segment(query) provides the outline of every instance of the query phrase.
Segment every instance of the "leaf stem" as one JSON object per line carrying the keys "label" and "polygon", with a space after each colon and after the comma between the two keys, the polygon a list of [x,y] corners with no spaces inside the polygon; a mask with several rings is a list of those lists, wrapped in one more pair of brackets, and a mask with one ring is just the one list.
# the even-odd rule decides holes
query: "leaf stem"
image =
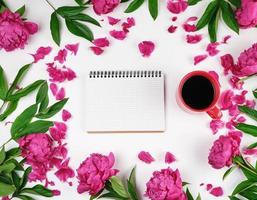
{"label": "leaf stem", "polygon": [[249,166],[246,166],[242,164],[239,162],[235,161],[235,164],[239,165],[238,166],[243,168],[247,170],[256,175],[257,175],[257,173],[251,169],[250,170]]}
{"label": "leaf stem", "polygon": [[12,138],[10,138],[10,139],[5,142],[5,143],[1,145],[0,149],[4,148],[2,147],[4,146],[10,142],[11,140],[12,142]]}
{"label": "leaf stem", "polygon": [[55,11],[56,11],[56,8],[48,1],[50,0],[45,0],[46,3]]}
{"label": "leaf stem", "polygon": [[0,115],[2,112],[2,110],[6,103],[6,101],[3,101],[3,103],[0,108]]}

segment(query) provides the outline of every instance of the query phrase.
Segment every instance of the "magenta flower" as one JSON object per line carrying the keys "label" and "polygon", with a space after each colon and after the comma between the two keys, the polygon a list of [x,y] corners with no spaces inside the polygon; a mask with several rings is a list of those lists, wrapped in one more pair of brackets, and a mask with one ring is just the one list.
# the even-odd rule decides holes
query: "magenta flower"
{"label": "magenta flower", "polygon": [[239,24],[241,28],[245,28],[254,27],[257,25],[257,1],[255,0],[242,0],[241,3],[241,8],[239,8],[236,12],[236,16],[238,23]]}
{"label": "magenta flower", "polygon": [[81,164],[77,170],[78,175],[77,177],[79,180],[79,184],[77,188],[78,193],[88,192],[91,195],[95,195],[105,187],[105,185],[106,181],[110,179],[110,178],[118,173],[118,169],[112,169],[113,166],[115,162],[115,158],[113,154],[114,153],[111,153],[107,156],[95,153],[93,154],[92,154]]}
{"label": "magenta flower", "polygon": [[93,8],[96,14],[100,15],[102,14],[106,14],[111,12],[115,9],[114,8],[118,6],[120,2],[119,0],[92,0]]}
{"label": "magenta flower", "polygon": [[157,171],[153,172],[153,175],[146,185],[147,189],[145,193],[145,196],[152,200],[187,200],[187,198],[184,192],[183,191],[182,182],[179,171],[177,170],[173,171],[170,167],[166,169],[162,169],[161,171]]}
{"label": "magenta flower", "polygon": [[29,38],[30,34],[35,34],[38,30],[38,25],[32,22],[24,22],[18,13],[12,13],[10,10],[6,9],[0,15],[0,49],[5,49],[5,51],[12,51],[18,48],[23,49]]}
{"label": "magenta flower", "polygon": [[232,161],[234,157],[239,155],[240,153],[239,149],[241,141],[241,133],[238,131],[230,131],[228,135],[224,136],[220,136],[214,143],[210,151],[208,159],[209,159],[209,163],[213,168],[218,169],[225,167],[223,166],[227,166],[229,167],[232,163]]}

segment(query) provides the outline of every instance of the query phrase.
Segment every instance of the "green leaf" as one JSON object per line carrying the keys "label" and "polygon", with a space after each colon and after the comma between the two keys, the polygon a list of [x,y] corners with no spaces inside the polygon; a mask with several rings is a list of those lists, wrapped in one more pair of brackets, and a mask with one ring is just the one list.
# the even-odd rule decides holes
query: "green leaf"
{"label": "green leaf", "polygon": [[108,198],[118,200],[127,200],[127,198],[122,197],[117,194],[112,192],[107,192],[109,193],[106,193],[98,197],[98,199],[103,198]]}
{"label": "green leaf", "polygon": [[0,166],[0,172],[7,173],[11,173],[9,172],[13,171],[16,166],[14,163],[10,162],[11,163],[5,163]]}
{"label": "green leaf", "polygon": [[26,185],[28,181],[28,175],[31,173],[32,169],[31,167],[28,167],[25,171],[20,181],[20,189],[23,189]]}
{"label": "green leaf", "polygon": [[257,110],[255,110],[251,108],[250,108],[247,106],[238,106],[239,110],[244,113],[248,115],[248,116],[257,121]]}
{"label": "green leaf", "polygon": [[131,172],[129,177],[129,181],[131,185],[135,188],[136,188],[136,178],[135,174],[136,170],[136,167],[134,167]]}
{"label": "green leaf", "polygon": [[158,0],[148,0],[148,8],[151,15],[154,20],[157,18],[158,14]]}
{"label": "green leaf", "polygon": [[182,182],[182,185],[183,187],[190,184],[191,183],[186,182]]}
{"label": "green leaf", "polygon": [[241,0],[228,0],[229,2],[237,8],[240,8],[241,6]]}
{"label": "green leaf", "polygon": [[246,168],[241,167],[241,169],[246,178],[251,181],[256,181],[257,179],[257,174],[254,172],[257,170],[253,171],[254,170],[249,171],[249,169],[244,169]]}
{"label": "green leaf", "polygon": [[195,5],[201,1],[202,0],[188,0],[188,3],[190,6]]}
{"label": "green leaf", "polygon": [[198,195],[196,199],[197,200],[201,200],[201,196],[198,192]]}
{"label": "green leaf", "polygon": [[128,192],[131,200],[138,200],[138,198],[137,194],[136,189],[128,180],[127,182]]}
{"label": "green leaf", "polygon": [[6,96],[8,89],[8,83],[3,69],[0,65],[0,99],[4,100]]}
{"label": "green leaf", "polygon": [[36,117],[40,119],[45,119],[49,118],[53,116],[61,110],[64,106],[68,100],[68,98],[66,98],[62,100],[57,102],[48,108],[43,112],[37,114]]}
{"label": "green leaf", "polygon": [[129,1],[131,0],[121,0],[120,3],[124,3]]}
{"label": "green leaf", "polygon": [[21,137],[34,133],[44,133],[48,131],[51,126],[53,126],[53,122],[51,121],[47,121],[40,120],[32,122],[25,127],[22,131],[17,134],[14,135],[13,139],[17,140],[18,139]]}
{"label": "green leaf", "polygon": [[45,82],[45,80],[38,80],[33,83],[29,85],[24,88],[19,90],[15,93],[13,95],[9,95],[6,99],[6,100],[11,101],[17,100],[21,98],[22,97],[26,96],[33,91],[38,88],[41,84]]}
{"label": "green leaf", "polygon": [[210,38],[211,42],[216,42],[217,40],[217,34],[218,26],[220,15],[220,10],[218,9],[216,9],[216,11],[211,18],[211,20],[209,22],[208,27],[208,31]]}
{"label": "green leaf", "polygon": [[17,197],[22,200],[35,200],[35,199],[29,196],[25,195],[18,195]]}
{"label": "green leaf", "polygon": [[4,112],[0,115],[0,121],[3,121],[4,120],[15,111],[18,105],[18,100],[16,101],[12,101],[8,103],[7,107]]}
{"label": "green leaf", "polygon": [[256,187],[257,186],[252,186],[254,187],[248,188],[248,189],[244,191],[239,193],[239,195],[240,195],[246,198],[247,199],[252,200],[256,199],[257,194]]}
{"label": "green leaf", "polygon": [[0,152],[0,164],[2,164],[6,157],[5,148],[3,147]]}
{"label": "green leaf", "polygon": [[257,142],[256,142],[252,144],[247,147],[247,149],[252,149],[256,147],[257,147]]}
{"label": "green leaf", "polygon": [[7,174],[1,173],[0,176],[0,182],[10,185],[12,185],[12,179],[11,179],[9,174]]}
{"label": "green leaf", "polygon": [[254,97],[257,98],[257,90],[256,88],[253,92]]}
{"label": "green leaf", "polygon": [[251,181],[247,180],[245,181],[243,181],[239,184],[238,184],[232,193],[232,197],[233,196],[237,194],[246,190],[252,186],[254,185],[252,184],[256,184]]}
{"label": "green leaf", "polygon": [[44,99],[40,104],[39,111],[38,112],[40,113],[45,111],[46,110],[49,103],[49,99],[48,94],[47,94]]}
{"label": "green leaf", "polygon": [[11,185],[4,183],[0,182],[0,196],[4,197],[2,196],[7,196],[15,192],[15,187],[12,185]]}
{"label": "green leaf", "polygon": [[82,13],[75,15],[70,17],[71,20],[76,20],[81,21],[88,22],[95,25],[100,27],[101,26],[99,22],[90,16],[86,14]]}
{"label": "green leaf", "polygon": [[245,124],[244,123],[240,123],[236,125],[236,128],[242,131],[247,134],[251,135],[255,137],[257,137],[257,126]]}
{"label": "green leaf", "polygon": [[62,6],[64,7],[60,7],[55,11],[62,16],[66,17],[66,16],[70,17],[71,16],[76,15],[80,13],[88,7],[80,6]]}
{"label": "green leaf", "polygon": [[200,30],[201,29],[208,24],[212,17],[218,7],[218,5],[217,0],[215,0],[210,3],[209,4],[206,9],[202,16],[197,23],[197,30]]}
{"label": "green leaf", "polygon": [[51,15],[50,24],[50,28],[52,37],[55,42],[59,47],[60,45],[61,36],[60,33],[60,25],[56,11],[55,13],[54,11]]}
{"label": "green leaf", "polygon": [[21,190],[21,193],[28,193],[32,194],[39,195],[46,197],[52,197],[53,195],[52,191],[48,189],[43,186],[38,184],[38,185],[35,186],[31,188],[23,188],[25,189]]}
{"label": "green leaf", "polygon": [[9,159],[11,160],[7,160],[9,161],[5,163],[7,164],[11,163],[15,165],[14,171],[15,170],[20,171],[24,171],[24,169],[22,165],[15,159]]}
{"label": "green leaf", "polygon": [[224,21],[230,29],[232,29],[234,32],[239,33],[239,26],[235,17],[235,15],[233,9],[232,9],[230,4],[223,0],[220,1],[220,5],[222,12],[222,17]]}
{"label": "green leaf", "polygon": [[26,9],[25,6],[24,4],[23,6],[19,8],[19,9],[14,12],[19,13],[20,16],[23,16],[25,12]]}
{"label": "green leaf", "polygon": [[92,31],[85,25],[79,22],[72,20],[67,20],[66,18],[65,23],[66,21],[66,25],[68,29],[71,33],[75,35],[86,39],[87,40],[92,41],[94,38]]}
{"label": "green leaf", "polygon": [[40,87],[37,94],[36,99],[36,103],[38,104],[42,102],[43,100],[44,102],[44,100],[48,94],[48,85],[46,81],[40,86]]}
{"label": "green leaf", "polygon": [[236,166],[232,166],[234,167],[231,167],[227,170],[226,171],[223,176],[223,180],[226,180],[224,179],[238,167]]}
{"label": "green leaf", "polygon": [[12,171],[12,179],[14,184],[17,190],[18,189],[19,191],[20,185],[20,178],[18,174],[14,171]]}
{"label": "green leaf", "polygon": [[229,196],[229,199],[232,200],[240,200],[240,199],[234,196]]}
{"label": "green leaf", "polygon": [[32,64],[28,64],[24,66],[23,66],[18,72],[15,78],[8,91],[6,96],[9,97],[7,96],[11,95],[18,85],[22,80],[24,76],[25,76]]}
{"label": "green leaf", "polygon": [[37,111],[38,106],[36,105],[38,104],[33,104],[35,105],[30,106],[27,108],[16,118],[11,127],[11,133],[12,137],[16,137],[14,136],[16,135],[30,123],[32,119],[35,115]]}
{"label": "green leaf", "polygon": [[188,188],[186,189],[186,193],[188,200],[194,200],[194,199]]}
{"label": "green leaf", "polygon": [[111,184],[113,189],[116,193],[122,197],[127,198],[128,198],[128,195],[126,190],[123,184],[120,179],[116,176],[112,176],[110,179]]}
{"label": "green leaf", "polygon": [[144,0],[133,0],[129,5],[125,11],[125,13],[130,13],[138,9],[144,2]]}
{"label": "green leaf", "polygon": [[6,160],[8,160],[12,158],[14,158],[20,156],[21,152],[20,148],[18,147],[14,148],[13,148],[7,151],[6,154]]}
{"label": "green leaf", "polygon": [[84,0],[75,0],[75,1],[79,6],[83,6],[84,2]]}

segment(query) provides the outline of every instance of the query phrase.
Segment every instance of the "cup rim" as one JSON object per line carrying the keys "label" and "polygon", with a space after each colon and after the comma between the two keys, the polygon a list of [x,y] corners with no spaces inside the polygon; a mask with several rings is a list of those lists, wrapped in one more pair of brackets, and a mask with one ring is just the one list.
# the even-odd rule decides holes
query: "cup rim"
{"label": "cup rim", "polygon": [[[190,72],[184,76],[181,80],[179,84],[178,91],[179,98],[185,107],[190,110],[196,112],[205,112],[209,110],[214,107],[216,105],[220,95],[220,87],[218,82],[212,75],[205,71],[199,70],[194,71]],[[211,83],[213,87],[214,91],[214,97],[212,103],[207,107],[203,109],[195,109],[187,105],[182,96],[182,89],[184,84],[187,80],[193,76],[197,76],[195,75],[199,75],[204,77],[208,79]]]}

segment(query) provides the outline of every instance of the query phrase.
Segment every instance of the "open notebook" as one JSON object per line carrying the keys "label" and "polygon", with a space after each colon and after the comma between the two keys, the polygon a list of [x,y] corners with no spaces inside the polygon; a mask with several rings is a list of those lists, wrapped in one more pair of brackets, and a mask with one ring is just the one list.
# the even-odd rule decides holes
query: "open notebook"
{"label": "open notebook", "polygon": [[160,71],[91,71],[87,77],[86,82],[86,91],[85,106],[86,110],[85,123],[87,132],[160,132],[165,130],[165,119],[164,96],[164,74]]}

